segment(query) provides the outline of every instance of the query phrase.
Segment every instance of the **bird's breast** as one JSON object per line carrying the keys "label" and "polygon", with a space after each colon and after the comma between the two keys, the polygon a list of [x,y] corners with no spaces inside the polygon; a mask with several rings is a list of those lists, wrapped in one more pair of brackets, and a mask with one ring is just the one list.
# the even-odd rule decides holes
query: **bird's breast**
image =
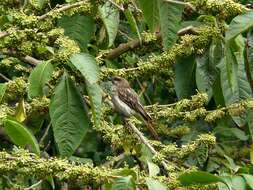
{"label": "bird's breast", "polygon": [[121,100],[120,100],[118,96],[116,96],[116,95],[112,97],[112,101],[116,110],[122,114],[126,117],[130,117],[135,114],[135,111],[132,109],[125,103]]}

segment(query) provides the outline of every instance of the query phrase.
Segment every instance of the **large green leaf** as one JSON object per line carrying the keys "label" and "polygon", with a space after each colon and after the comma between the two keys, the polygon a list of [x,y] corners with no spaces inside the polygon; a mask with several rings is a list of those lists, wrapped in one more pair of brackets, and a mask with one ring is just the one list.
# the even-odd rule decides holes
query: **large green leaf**
{"label": "large green leaf", "polygon": [[[230,42],[226,44],[225,51],[225,58],[222,59],[218,66],[220,70],[220,78],[222,90],[226,106],[228,106],[239,101],[243,99],[247,99],[252,97],[252,93],[247,77],[245,73],[244,60],[244,54],[243,56],[244,48],[244,41],[242,37],[243,36],[238,36],[235,40]],[[234,121],[240,126],[245,124],[245,120],[241,117],[233,117]]]}
{"label": "large green leaf", "polygon": [[196,69],[196,82],[198,89],[200,92],[204,92],[208,94],[209,98],[211,98],[213,91],[214,84],[217,79],[218,75],[216,67],[217,63],[219,63],[221,58],[223,57],[222,52],[222,46],[220,42],[221,41],[213,41],[208,51],[205,52],[201,57],[197,57],[196,60],[197,64]]}
{"label": "large green leaf", "polygon": [[248,190],[247,185],[245,179],[241,176],[233,176],[232,179],[232,185],[233,189],[237,190],[241,189],[239,190]]}
{"label": "large green leaf", "polygon": [[253,188],[253,175],[246,174],[242,174],[242,175],[247,183],[252,190]]}
{"label": "large green leaf", "polygon": [[97,83],[91,84],[87,82],[87,89],[91,104],[93,119],[93,121],[96,127],[99,127],[100,123],[101,116],[102,110],[101,111],[102,105],[102,90],[98,84]]}
{"label": "large green leaf", "polygon": [[112,5],[108,0],[104,5],[99,7],[99,10],[100,16],[105,26],[107,33],[109,41],[108,46],[108,47],[112,46],[117,34],[119,25],[119,10]]}
{"label": "large green leaf", "polygon": [[4,123],[4,130],[5,132],[9,137],[13,143],[23,148],[31,148],[32,152],[37,153],[35,154],[40,155],[40,152],[39,145],[36,139],[32,133],[22,124],[10,118],[6,118],[3,123]]}
{"label": "large green leaf", "polygon": [[159,16],[161,28],[161,32],[164,50],[169,48],[176,42],[177,36],[177,32],[179,29],[181,25],[181,21],[182,13],[184,9],[184,6],[179,4],[172,3],[166,2],[162,0],[158,0]]}
{"label": "large green leaf", "polygon": [[196,93],[195,88],[196,88],[195,83],[195,69],[196,65],[195,58],[192,56],[187,58],[182,58],[179,60],[177,62],[175,66],[175,76],[176,74],[175,83],[175,88],[177,96],[180,99],[187,98]]}
{"label": "large green leaf", "polygon": [[71,156],[76,149],[80,144],[87,131],[89,127],[89,121],[87,117],[87,114],[85,110],[83,98],[75,86],[74,82],[65,73],[60,82],[55,89],[55,93],[51,101],[50,106],[50,115],[52,123],[55,140],[58,146],[61,157],[67,157]]}
{"label": "large green leaf", "polygon": [[181,183],[182,184],[186,186],[197,184],[208,184],[220,182],[224,182],[224,181],[221,177],[211,174],[207,172],[200,171],[196,171],[196,172],[185,173],[179,176],[179,178],[178,178]]}
{"label": "large green leaf", "polygon": [[70,60],[74,66],[78,69],[89,83],[92,84],[97,82],[99,78],[99,68],[94,57],[89,54],[85,53],[80,53],[78,54],[74,54],[70,59]]}
{"label": "large green leaf", "polygon": [[0,83],[0,104],[2,100],[2,99],[4,96],[6,90],[6,86],[7,87],[5,83]]}
{"label": "large green leaf", "polygon": [[65,16],[60,18],[62,19],[59,19],[58,24],[60,27],[64,28],[64,31],[65,35],[69,36],[69,37],[77,42],[82,51],[86,51],[87,46],[90,41],[95,30],[95,25],[94,21],[92,17],[77,14],[72,16]]}
{"label": "large green leaf", "polygon": [[253,11],[249,11],[242,15],[239,15],[232,20],[227,31],[226,32],[225,37],[226,41],[228,41],[234,38],[240,34],[248,30],[253,27]]}
{"label": "large green leaf", "polygon": [[46,61],[36,66],[34,70],[31,73],[28,80],[29,81],[28,90],[28,94],[30,98],[36,97],[43,96],[43,89],[46,83],[51,79],[52,75],[54,69],[52,65],[49,61]]}
{"label": "large green leaf", "polygon": [[148,187],[148,190],[166,190],[168,189],[166,185],[152,178],[146,178],[146,183]]}
{"label": "large green leaf", "polygon": [[132,10],[128,7],[124,12],[125,16],[126,17],[132,31],[134,33],[137,35],[140,41],[142,40],[141,37],[137,23],[135,18],[131,11]]}
{"label": "large green leaf", "polygon": [[148,26],[152,33],[158,30],[159,24],[159,13],[157,4],[157,0],[139,0],[139,4],[144,16],[144,18]]}
{"label": "large green leaf", "polygon": [[133,177],[131,176],[126,176],[122,177],[118,177],[120,178],[116,180],[112,185],[112,186],[111,190],[136,190],[136,185],[134,184]]}

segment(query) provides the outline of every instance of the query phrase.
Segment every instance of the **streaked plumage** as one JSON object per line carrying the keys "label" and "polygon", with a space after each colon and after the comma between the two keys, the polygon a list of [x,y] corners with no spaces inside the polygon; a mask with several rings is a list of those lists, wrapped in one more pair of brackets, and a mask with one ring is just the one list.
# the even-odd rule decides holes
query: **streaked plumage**
{"label": "streaked plumage", "polygon": [[158,136],[152,125],[152,119],[148,113],[146,112],[144,108],[140,102],[137,94],[130,86],[127,80],[124,79],[120,77],[113,77],[110,79],[115,87],[114,89],[114,93],[111,94],[112,101],[116,110],[124,116],[127,117],[132,117],[130,116],[139,114],[147,123],[147,126],[150,131],[155,138],[158,139],[160,138]]}

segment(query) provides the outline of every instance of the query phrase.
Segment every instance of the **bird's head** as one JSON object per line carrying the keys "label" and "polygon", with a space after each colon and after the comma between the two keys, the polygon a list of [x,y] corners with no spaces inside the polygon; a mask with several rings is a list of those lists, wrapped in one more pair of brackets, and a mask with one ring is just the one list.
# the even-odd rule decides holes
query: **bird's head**
{"label": "bird's head", "polygon": [[112,84],[118,87],[129,88],[130,86],[127,80],[123,78],[116,76],[112,77],[110,77],[109,80],[110,82],[111,80]]}

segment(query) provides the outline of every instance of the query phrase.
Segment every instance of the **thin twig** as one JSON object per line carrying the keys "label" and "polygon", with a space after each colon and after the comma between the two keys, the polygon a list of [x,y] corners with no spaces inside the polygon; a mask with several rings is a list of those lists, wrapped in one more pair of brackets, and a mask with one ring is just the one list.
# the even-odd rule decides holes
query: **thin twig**
{"label": "thin twig", "polygon": [[0,72],[0,77],[6,81],[7,81],[7,82],[11,80],[5,76],[1,73]]}
{"label": "thin twig", "polygon": [[192,4],[189,4],[191,3],[185,2],[174,0],[162,0],[165,2],[171,3],[175,4],[188,6]]}
{"label": "thin twig", "polygon": [[124,7],[119,5],[112,0],[108,0],[109,2],[121,11],[124,11]]}
{"label": "thin twig", "polygon": [[[158,155],[157,151],[154,148],[146,139],[140,131],[131,123],[129,122],[131,121],[126,120],[126,124],[139,138],[142,143],[146,145],[149,150],[150,150],[152,154],[157,155]],[[161,163],[164,168],[164,169],[168,171],[168,167],[164,159],[163,161],[162,159]]]}
{"label": "thin twig", "polygon": [[[106,59],[110,60],[118,57],[122,54],[130,50],[134,50],[139,47],[140,47],[142,43],[141,42],[139,39],[134,39],[136,40],[133,40],[129,42],[120,44],[117,48],[112,49],[109,53],[103,56]],[[161,38],[161,34],[160,33],[156,33],[157,40]]]}
{"label": "thin twig", "polygon": [[27,188],[24,189],[26,190],[30,190],[37,187],[38,186],[43,182],[43,180],[39,180],[38,182],[34,184]]}
{"label": "thin twig", "polygon": [[47,127],[44,133],[39,142],[40,145],[44,145],[42,144],[48,134],[49,130],[51,126],[51,122],[50,122]]}
{"label": "thin twig", "polygon": [[114,157],[110,160],[104,163],[104,164],[102,165],[106,167],[111,165],[112,164],[121,160],[125,157],[125,153],[121,153],[121,154],[115,157]]}
{"label": "thin twig", "polygon": [[53,10],[48,12],[45,14],[38,17],[38,20],[43,20],[52,14],[56,12],[62,12],[73,8],[78,7],[82,5],[87,3],[88,1],[89,0],[84,0],[82,1],[68,5],[65,5],[61,7],[58,9],[53,9]]}

